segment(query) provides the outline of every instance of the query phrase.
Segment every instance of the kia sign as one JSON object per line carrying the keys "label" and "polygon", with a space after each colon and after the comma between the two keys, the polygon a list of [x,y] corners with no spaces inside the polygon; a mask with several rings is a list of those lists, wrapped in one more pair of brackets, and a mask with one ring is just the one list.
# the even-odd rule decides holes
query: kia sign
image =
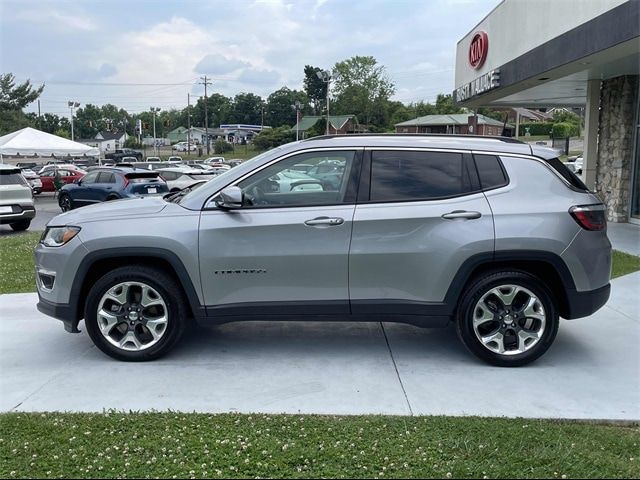
{"label": "kia sign", "polygon": [[468,58],[470,66],[475,69],[479,69],[483,65],[488,53],[488,37],[485,31],[480,31],[475,34],[470,44]]}

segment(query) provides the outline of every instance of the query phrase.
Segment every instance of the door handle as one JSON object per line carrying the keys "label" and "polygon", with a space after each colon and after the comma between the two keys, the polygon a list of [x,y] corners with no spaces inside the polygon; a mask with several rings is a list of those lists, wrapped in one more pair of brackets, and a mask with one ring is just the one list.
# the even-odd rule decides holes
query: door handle
{"label": "door handle", "polygon": [[318,218],[311,219],[304,222],[306,226],[336,226],[340,225],[344,223],[344,219],[337,217],[332,218],[328,217],[316,217]]}
{"label": "door handle", "polygon": [[482,216],[480,212],[474,211],[455,210],[449,213],[441,215],[443,219],[477,219]]}

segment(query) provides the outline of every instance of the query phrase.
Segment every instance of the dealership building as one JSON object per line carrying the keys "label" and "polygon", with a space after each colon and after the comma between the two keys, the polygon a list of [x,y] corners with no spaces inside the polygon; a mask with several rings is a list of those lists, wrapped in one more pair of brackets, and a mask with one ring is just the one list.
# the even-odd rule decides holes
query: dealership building
{"label": "dealership building", "polygon": [[585,111],[584,148],[584,177],[586,185],[597,191],[606,204],[609,221],[640,223],[640,0],[538,0],[534,1],[504,0],[473,28],[457,45],[454,98],[458,105],[473,109],[477,107],[583,107]]}

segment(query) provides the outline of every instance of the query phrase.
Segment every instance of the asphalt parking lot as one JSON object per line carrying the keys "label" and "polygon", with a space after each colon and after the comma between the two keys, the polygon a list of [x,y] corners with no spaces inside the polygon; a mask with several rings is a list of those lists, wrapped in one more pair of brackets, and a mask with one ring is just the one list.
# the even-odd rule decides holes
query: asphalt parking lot
{"label": "asphalt parking lot", "polygon": [[[53,193],[43,193],[38,195],[34,196],[36,212],[36,216],[31,223],[28,231],[43,231],[48,222],[57,215],[61,213],[60,207],[58,205],[57,198],[54,198]],[[0,225],[0,235],[9,235],[13,233],[13,231],[9,225]]]}
{"label": "asphalt parking lot", "polygon": [[469,415],[542,418],[640,420],[640,314],[637,300],[640,272],[613,280],[612,297],[606,306],[589,318],[562,322],[556,342],[542,358],[528,367],[509,369],[487,366],[465,350],[452,328],[426,330],[406,325],[382,323],[252,322],[229,324],[201,330],[185,339],[170,355],[156,362],[131,364],[114,361],[95,348],[86,334],[66,334],[60,322],[40,314],[35,307],[36,293],[0,295],[0,411],[34,411],[171,410],[187,412],[238,412],[328,414]]}

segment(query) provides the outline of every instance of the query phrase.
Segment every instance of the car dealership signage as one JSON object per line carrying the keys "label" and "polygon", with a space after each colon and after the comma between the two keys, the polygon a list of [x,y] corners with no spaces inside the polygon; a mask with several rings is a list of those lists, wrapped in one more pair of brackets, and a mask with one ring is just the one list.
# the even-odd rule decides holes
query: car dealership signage
{"label": "car dealership signage", "polygon": [[472,39],[469,47],[468,58],[470,66],[477,70],[483,65],[488,53],[488,36],[486,32],[480,31],[475,34]]}
{"label": "car dealership signage", "polygon": [[471,98],[491,90],[500,86],[500,69],[496,68],[480,76],[468,83],[458,88],[454,91],[455,96],[454,100],[457,102],[464,101]]}

